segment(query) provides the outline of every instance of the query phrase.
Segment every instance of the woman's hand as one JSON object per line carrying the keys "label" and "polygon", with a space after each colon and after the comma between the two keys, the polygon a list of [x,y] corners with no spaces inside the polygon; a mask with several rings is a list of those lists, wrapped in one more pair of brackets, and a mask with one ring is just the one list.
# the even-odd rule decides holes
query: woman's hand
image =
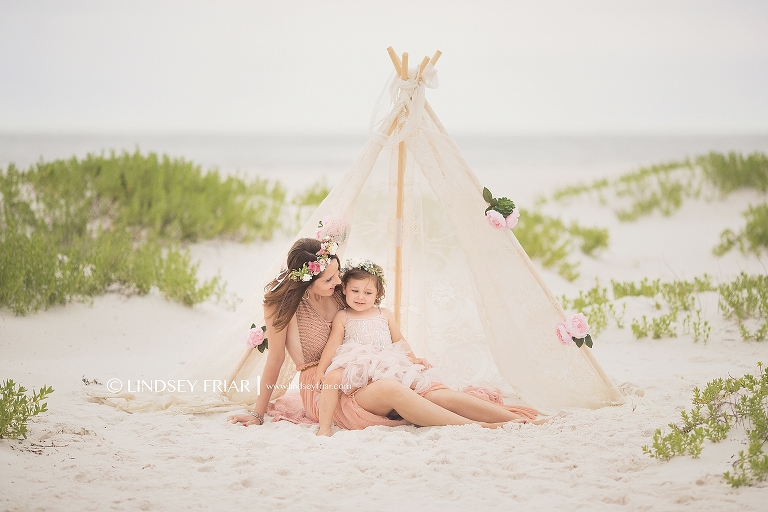
{"label": "woman's hand", "polygon": [[261,425],[260,420],[256,417],[252,415],[248,414],[240,414],[238,415],[229,416],[226,420],[230,423],[237,424],[241,424],[246,427],[252,425]]}
{"label": "woman's hand", "polygon": [[425,359],[421,358],[413,358],[412,360],[414,364],[418,364],[422,365],[426,368],[424,369],[429,369],[433,367],[434,366]]}
{"label": "woman's hand", "polygon": [[314,386],[314,391],[317,392],[321,392],[322,390],[323,383],[322,381],[323,377],[323,373],[319,372],[316,372],[316,374]]}

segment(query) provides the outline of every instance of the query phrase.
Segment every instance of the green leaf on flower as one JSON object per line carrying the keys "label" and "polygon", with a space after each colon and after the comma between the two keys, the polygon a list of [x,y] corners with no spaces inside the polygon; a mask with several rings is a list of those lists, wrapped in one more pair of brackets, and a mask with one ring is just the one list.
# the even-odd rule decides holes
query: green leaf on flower
{"label": "green leaf on flower", "polygon": [[252,323],[251,327],[250,328],[252,329],[256,327],[255,324],[256,323]]}
{"label": "green leaf on flower", "polygon": [[493,199],[493,197],[491,193],[488,188],[484,188],[483,191],[483,197],[486,202],[491,203]]}
{"label": "green leaf on flower", "polygon": [[268,349],[268,341],[265,339],[261,344],[256,347],[258,349],[260,353],[264,353],[264,351]]}
{"label": "green leaf on flower", "polygon": [[496,199],[497,203],[494,209],[500,213],[505,217],[509,216],[513,211],[516,207],[514,202],[508,198],[504,197]]}
{"label": "green leaf on flower", "polygon": [[577,347],[581,348],[582,344],[584,343],[584,339],[582,338],[572,338]]}
{"label": "green leaf on flower", "polygon": [[[265,327],[267,326],[262,326],[261,328],[264,333],[266,333],[267,328]],[[254,326],[255,328],[255,323]]]}
{"label": "green leaf on flower", "polygon": [[593,347],[593,341],[590,335],[588,333],[585,338],[585,342],[588,347],[591,348]]}

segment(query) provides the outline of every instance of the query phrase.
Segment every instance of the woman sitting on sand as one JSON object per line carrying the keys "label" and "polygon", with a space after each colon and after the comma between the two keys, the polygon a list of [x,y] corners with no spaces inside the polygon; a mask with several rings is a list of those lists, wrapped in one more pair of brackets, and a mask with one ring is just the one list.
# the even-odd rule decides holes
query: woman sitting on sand
{"label": "woman sitting on sand", "polygon": [[[332,322],[337,313],[346,306],[340,288],[339,261],[335,254],[336,245],[331,239],[317,240],[303,237],[294,244],[287,257],[288,269],[267,285],[264,301],[264,309],[269,347],[266,364],[262,373],[260,392],[253,411],[246,415],[230,416],[230,421],[244,425],[263,424],[274,385],[277,381],[286,350],[300,372],[300,393],[306,416],[314,422],[318,421],[318,397],[320,390],[315,387],[317,366],[330,335]],[[534,409],[497,404],[437,383],[418,393],[393,379],[381,379],[364,386],[352,395],[341,394],[332,419],[338,426],[348,429],[361,429],[375,425],[396,426],[410,424],[425,426],[477,424],[488,426],[524,417],[534,420],[538,414]]]}

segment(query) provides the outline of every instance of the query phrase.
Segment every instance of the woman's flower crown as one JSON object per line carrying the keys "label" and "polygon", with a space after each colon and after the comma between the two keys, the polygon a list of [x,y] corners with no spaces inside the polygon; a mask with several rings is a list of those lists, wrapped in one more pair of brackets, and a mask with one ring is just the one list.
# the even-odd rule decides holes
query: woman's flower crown
{"label": "woman's flower crown", "polygon": [[326,269],[330,262],[331,256],[335,256],[338,249],[338,245],[331,236],[326,236],[321,241],[321,249],[316,253],[317,257],[316,261],[311,261],[306,263],[299,269],[290,271],[287,277],[293,281],[300,281],[307,282],[311,280]]}
{"label": "woman's flower crown", "polygon": [[371,261],[366,259],[353,258],[346,260],[341,270],[342,275],[352,269],[361,269],[381,279],[384,284],[386,283],[383,271],[380,267]]}

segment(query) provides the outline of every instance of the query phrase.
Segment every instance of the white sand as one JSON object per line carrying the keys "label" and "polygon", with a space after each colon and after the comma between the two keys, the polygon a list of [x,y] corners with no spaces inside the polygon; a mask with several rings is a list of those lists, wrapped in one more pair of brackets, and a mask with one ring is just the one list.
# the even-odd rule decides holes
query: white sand
{"label": "white sand", "polygon": [[[617,383],[629,382],[643,393],[626,405],[595,410],[565,410],[543,426],[513,425],[494,431],[469,426],[429,428],[401,427],[338,432],[331,438],[316,438],[315,428],[282,422],[247,428],[225,423],[226,413],[192,416],[167,413],[127,414],[87,399],[80,378],[166,378],[183,362],[198,352],[225,322],[229,313],[223,305],[209,303],[190,309],[151,295],[126,299],[114,294],[97,298],[92,305],[75,304],[22,318],[0,310],[0,378],[11,378],[28,387],[54,386],[48,412],[31,420],[27,441],[0,441],[0,508],[4,510],[309,510],[512,510],[515,506],[529,510],[766,510],[768,487],[733,489],[720,478],[743,445],[738,432],[717,446],[707,442],[701,458],[679,457],[665,464],[643,455],[640,446],[650,443],[654,430],[678,419],[680,409],[690,407],[691,389],[717,377],[754,371],[757,360],[768,362],[768,344],[741,342],[736,327],[719,316],[715,294],[702,296],[704,315],[714,327],[708,344],[696,343],[688,336],[658,340],[635,340],[629,330],[609,329],[596,339],[595,356]],[[570,284],[549,270],[542,273],[557,295],[589,288],[595,279],[690,278],[707,271],[718,279],[729,279],[741,271],[766,272],[759,260],[734,253],[718,260],[710,251],[723,227],[739,227],[745,203],[759,199],[755,194],[739,193],[722,202],[691,201],[669,219],[656,215],[631,223],[619,223],[607,208],[594,205],[548,205],[548,211],[611,228],[611,248],[594,259],[581,257],[582,278]],[[209,242],[192,248],[206,275],[221,273],[241,298],[252,288],[261,261],[271,262],[285,243],[284,239],[267,244],[247,246]],[[626,320],[653,312],[647,300],[628,299]],[[552,183],[543,175],[531,190],[541,192]]]}

